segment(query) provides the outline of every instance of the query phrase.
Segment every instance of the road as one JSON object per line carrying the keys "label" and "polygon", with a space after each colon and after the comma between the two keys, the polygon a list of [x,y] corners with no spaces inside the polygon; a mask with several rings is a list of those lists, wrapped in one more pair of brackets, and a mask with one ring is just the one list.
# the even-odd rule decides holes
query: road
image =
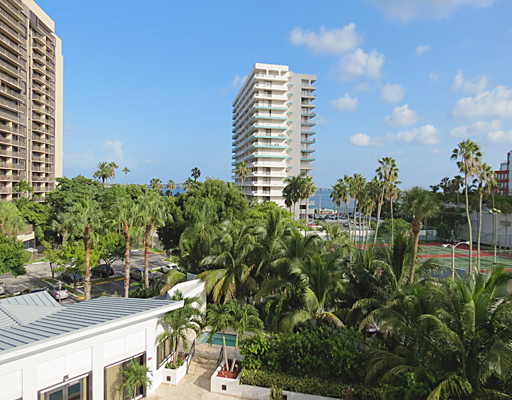
{"label": "road", "polygon": [[[6,294],[11,295],[24,291],[47,287],[48,284],[42,280],[51,278],[51,270],[48,262],[42,262],[26,265],[27,274],[16,277],[10,274],[4,274],[0,275],[0,280],[3,284]],[[124,292],[124,284],[123,280],[119,280],[96,285],[93,284],[91,290],[92,297],[99,297],[103,293],[113,294],[116,292],[122,295]],[[132,251],[130,254],[130,264],[132,270],[144,267],[144,251]],[[150,254],[148,263],[150,269],[160,267],[166,264],[163,260],[166,256],[163,254]],[[112,265],[116,275],[124,275],[124,261],[117,261]],[[77,301],[71,297],[62,301],[62,305],[71,304]],[[57,279],[60,275],[59,271],[55,275]]]}

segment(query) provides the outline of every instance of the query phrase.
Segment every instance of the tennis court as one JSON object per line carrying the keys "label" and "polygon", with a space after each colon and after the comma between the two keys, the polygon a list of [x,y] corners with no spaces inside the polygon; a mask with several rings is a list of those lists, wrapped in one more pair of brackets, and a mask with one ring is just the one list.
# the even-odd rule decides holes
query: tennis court
{"label": "tennis court", "polygon": [[[452,264],[452,247],[443,247],[441,243],[429,243],[427,244],[421,244],[418,258],[435,258],[436,263],[450,268]],[[469,262],[469,246],[464,244],[456,247],[455,252],[455,267],[458,268],[467,269]],[[481,261],[480,265],[481,269],[492,269],[494,265],[494,251],[487,248],[480,251]],[[501,264],[508,268],[512,268],[512,250],[501,250],[497,252],[496,264]],[[473,245],[473,265],[476,265],[478,254],[476,247]]]}

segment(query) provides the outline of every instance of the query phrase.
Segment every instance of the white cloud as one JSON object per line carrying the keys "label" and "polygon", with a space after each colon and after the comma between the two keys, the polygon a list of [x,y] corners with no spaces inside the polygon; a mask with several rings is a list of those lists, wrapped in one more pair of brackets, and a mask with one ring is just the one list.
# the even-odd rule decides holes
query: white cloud
{"label": "white cloud", "polygon": [[467,6],[473,6],[479,8],[490,7],[494,2],[494,0],[367,0],[369,3],[373,4],[383,11],[390,19],[397,19],[405,22],[419,17],[439,19],[447,17],[455,10]]}
{"label": "white cloud", "polygon": [[97,165],[97,160],[94,154],[93,150],[89,150],[84,153],[77,152],[79,153],[73,153],[63,152],[63,158],[64,166],[67,168],[91,168]]}
{"label": "white cloud", "polygon": [[368,82],[363,82],[358,85],[355,86],[354,89],[357,92],[366,92],[370,90],[370,86]]}
{"label": "white cloud", "polygon": [[458,70],[456,76],[452,85],[452,90],[458,90],[463,87],[466,92],[470,92],[477,93],[482,92],[487,86],[488,78],[485,76],[481,77],[479,81],[469,80],[465,80],[463,72],[460,70]]}
{"label": "white cloud", "polygon": [[401,85],[397,84],[392,84],[388,83],[382,87],[382,95],[385,100],[390,103],[395,103],[400,101],[404,98],[406,91]]}
{"label": "white cloud", "polygon": [[429,74],[430,79],[434,81],[437,81],[439,77],[439,75],[432,72],[432,73]]}
{"label": "white cloud", "polygon": [[497,131],[501,129],[502,121],[495,119],[489,122],[487,121],[479,121],[472,125],[465,125],[455,128],[450,132],[449,136],[454,137],[465,138],[482,135],[490,132]]}
{"label": "white cloud", "polygon": [[424,145],[433,145],[438,143],[439,141],[440,132],[433,126],[429,124],[419,128],[415,128],[408,131],[403,131],[396,134],[389,133],[384,137],[378,137],[372,138],[368,135],[361,133],[355,134],[350,137],[349,143],[359,146],[383,146],[384,144],[396,142],[397,143],[406,143]]}
{"label": "white cloud", "polygon": [[322,115],[321,114],[317,114],[315,118],[315,121],[317,125],[329,125],[333,122],[330,120],[329,120]]}
{"label": "white cloud", "polygon": [[231,89],[236,89],[241,87],[247,78],[247,76],[240,77],[237,73],[230,86]]}
{"label": "white cloud", "polygon": [[355,49],[361,41],[355,30],[355,23],[350,23],[342,28],[337,28],[327,29],[323,26],[320,27],[320,31],[318,33],[307,30],[305,31],[299,27],[294,28],[290,35],[291,42],[295,45],[304,45],[317,54],[331,54],[338,55]]}
{"label": "white cloud", "polygon": [[357,97],[352,98],[347,92],[345,95],[337,99],[330,100],[330,105],[335,108],[342,111],[349,112],[355,112],[358,108],[359,107],[359,103]]}
{"label": "white cloud", "polygon": [[368,78],[376,79],[380,77],[381,71],[380,71],[384,62],[385,56],[379,53],[375,50],[373,50],[369,53],[365,53],[361,48],[357,48],[356,50],[343,56],[342,57],[336,66],[331,69],[331,73],[343,81],[349,80],[364,76]]}
{"label": "white cloud", "polygon": [[407,131],[399,132],[398,134],[390,136],[390,139],[398,142],[431,145],[439,143],[439,131],[433,126],[429,124],[424,126],[420,128],[415,128],[411,130]]}
{"label": "white cloud", "polygon": [[435,148],[429,151],[430,154],[438,155],[436,154],[441,154],[445,153],[445,151],[441,149]]}
{"label": "white cloud", "polygon": [[407,126],[412,125],[418,121],[418,115],[413,111],[408,108],[408,103],[400,107],[396,107],[391,115],[384,118],[383,122],[390,125],[403,126]]}
{"label": "white cloud", "polygon": [[474,119],[486,116],[493,116],[501,118],[512,118],[512,89],[507,89],[507,86],[496,86],[495,90],[480,93],[473,97],[468,97],[458,100],[452,112],[452,116],[457,118]]}
{"label": "white cloud", "polygon": [[512,130],[506,131],[500,130],[496,130],[498,131],[489,132],[487,135],[487,141],[491,144],[499,144],[508,145],[512,144]]}
{"label": "white cloud", "polygon": [[107,157],[106,157],[109,161],[114,161],[118,163],[120,163],[124,162],[124,156],[122,148],[122,142],[117,140],[113,142],[111,141],[106,142],[102,147],[108,150]]}
{"label": "white cloud", "polygon": [[357,133],[359,134],[352,135],[349,140],[349,143],[359,146],[365,147],[368,146],[382,146],[382,143],[380,138],[372,139],[368,135],[361,133]]}
{"label": "white cloud", "polygon": [[416,48],[416,55],[418,55],[418,56],[430,50],[430,45],[421,45]]}

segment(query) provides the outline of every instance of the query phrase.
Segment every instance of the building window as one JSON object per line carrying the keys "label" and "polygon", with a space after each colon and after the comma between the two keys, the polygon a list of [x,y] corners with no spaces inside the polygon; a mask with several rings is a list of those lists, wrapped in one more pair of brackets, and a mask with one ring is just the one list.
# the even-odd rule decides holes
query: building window
{"label": "building window", "polygon": [[[122,373],[128,366],[131,360],[132,359],[128,359],[104,368],[105,373],[104,384],[104,400],[128,400],[128,394],[120,394],[118,391],[119,383],[122,378]],[[142,398],[146,393],[145,387],[141,386],[137,388],[136,387],[134,399]],[[145,365],[146,354],[144,353],[132,358],[141,365]]]}
{"label": "building window", "polygon": [[44,389],[38,393],[39,400],[91,400],[91,383],[90,374],[82,377],[76,378],[48,389]]}
{"label": "building window", "polygon": [[172,340],[173,339],[169,338],[168,339],[161,343],[157,346],[157,368],[159,368],[165,363],[166,363],[172,353]]}

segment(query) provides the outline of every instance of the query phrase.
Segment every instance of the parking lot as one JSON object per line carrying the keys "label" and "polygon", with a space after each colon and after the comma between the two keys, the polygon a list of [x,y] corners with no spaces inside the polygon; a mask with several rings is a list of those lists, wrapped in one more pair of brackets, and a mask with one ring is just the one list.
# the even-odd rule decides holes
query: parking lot
{"label": "parking lot", "polygon": [[[20,293],[24,291],[47,287],[48,283],[44,282],[43,279],[52,279],[49,263],[45,262],[26,265],[27,273],[17,277],[7,274],[0,275],[0,282],[2,282],[7,295],[12,295]],[[91,293],[92,297],[99,297],[104,293],[111,295],[116,293],[120,295],[124,295],[124,261],[116,261],[112,266],[115,272],[114,276],[120,275],[119,280],[111,280],[108,282],[97,284],[92,283]],[[134,251],[130,253],[130,265],[132,270],[144,268],[144,251]],[[149,269],[161,267],[167,263],[162,259],[167,257],[163,254],[150,254],[149,259]],[[69,298],[62,301],[63,305],[70,304],[79,301],[70,296]],[[55,272],[55,279],[59,279],[61,272]],[[139,282],[131,280],[131,284]],[[135,289],[135,286],[130,289]]]}

